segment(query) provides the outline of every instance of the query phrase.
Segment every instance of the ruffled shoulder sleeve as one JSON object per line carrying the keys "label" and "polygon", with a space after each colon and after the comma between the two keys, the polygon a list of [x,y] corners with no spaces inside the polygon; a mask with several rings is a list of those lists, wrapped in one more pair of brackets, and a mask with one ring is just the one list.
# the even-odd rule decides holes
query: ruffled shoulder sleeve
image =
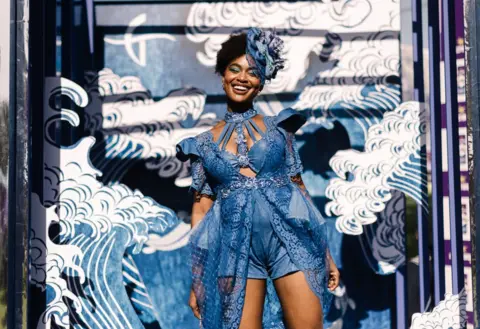
{"label": "ruffled shoulder sleeve", "polygon": [[286,108],[277,115],[275,119],[276,125],[290,133],[294,133],[306,122],[306,118],[304,114],[291,108]]}
{"label": "ruffled shoulder sleeve", "polygon": [[207,174],[203,165],[200,153],[197,146],[197,140],[194,136],[183,140],[179,142],[176,146],[176,156],[180,161],[184,162],[191,159],[191,169],[192,183],[190,189],[190,193],[194,190],[201,194],[210,196],[214,195],[213,190],[208,181]]}
{"label": "ruffled shoulder sleeve", "polygon": [[285,162],[288,174],[292,177],[302,173],[303,167],[296,144],[295,133],[306,121],[306,117],[302,113],[290,108],[288,108],[281,111],[275,118],[275,122],[280,132],[284,135],[286,144],[285,151],[286,149]]}
{"label": "ruffled shoulder sleeve", "polygon": [[194,159],[199,158],[200,154],[197,147],[195,138],[191,137],[189,137],[179,142],[176,146],[176,156],[180,161],[184,162],[190,159]]}

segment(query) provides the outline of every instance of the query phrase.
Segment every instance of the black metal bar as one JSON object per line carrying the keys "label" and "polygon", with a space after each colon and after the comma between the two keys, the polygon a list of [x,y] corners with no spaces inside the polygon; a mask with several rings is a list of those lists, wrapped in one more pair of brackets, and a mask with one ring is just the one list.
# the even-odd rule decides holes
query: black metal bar
{"label": "black metal bar", "polygon": [[458,106],[457,91],[456,56],[455,23],[455,2],[452,0],[442,0],[442,18],[445,64],[445,90],[446,112],[447,136],[448,167],[449,210],[451,245],[452,271],[452,290],[453,294],[459,294],[462,290],[464,286],[463,252],[462,233],[460,177],[459,158]]}
{"label": "black metal bar", "polygon": [[430,121],[431,165],[432,201],[433,239],[434,301],[436,306],[443,299],[445,292],[445,268],[443,210],[443,193],[442,158],[441,124],[440,71],[440,41],[439,16],[439,5],[438,0],[428,0],[428,30],[429,68],[429,99]]}
{"label": "black metal bar", "polygon": [[45,40],[44,54],[45,58],[44,62],[45,70],[45,76],[49,76],[52,77],[56,75],[56,35],[57,5],[55,1],[51,0],[45,0],[44,21]]}
{"label": "black metal bar", "polygon": [[[425,99],[424,83],[423,60],[423,47],[422,24],[422,4],[421,0],[412,0],[412,20],[413,64],[414,86],[414,92],[413,99],[419,102],[422,110],[423,110]],[[419,257],[419,274],[420,296],[420,311],[425,313],[430,293],[429,253],[428,246],[429,242],[428,225],[428,216],[420,202],[417,206],[418,235]],[[425,166],[425,151],[424,148],[421,152],[422,165]],[[426,187],[422,182],[422,197],[427,197]],[[423,135],[421,138],[425,138]]]}
{"label": "black metal bar", "polygon": [[9,140],[9,167],[8,218],[8,283],[9,287],[8,294],[7,328],[12,329],[20,329],[27,328],[27,310],[24,304],[28,297],[28,252],[29,204],[30,195],[29,186],[29,156],[30,152],[29,115],[29,94],[28,85],[29,79],[28,64],[28,51],[29,15],[25,10],[29,8],[29,0],[11,0],[11,21],[10,58]]}
{"label": "black metal bar", "polygon": [[[76,41],[74,37],[75,33],[74,20],[75,22],[74,11],[74,0],[63,0],[61,3],[61,60],[61,76],[70,80],[74,80],[73,76],[76,64],[76,54],[72,51]],[[63,145],[72,145],[73,130],[69,126],[59,123],[57,126],[58,130],[57,137],[57,142]],[[73,109],[75,104],[69,99],[63,98],[61,102],[62,108],[69,109]]]}
{"label": "black metal bar", "polygon": [[[173,35],[185,35],[189,30],[193,30],[197,33],[202,33],[206,34],[211,33],[229,35],[236,31],[248,29],[248,26],[238,26],[234,27],[222,26],[209,26],[210,30],[201,32],[196,30],[196,26],[182,25],[159,25],[144,25],[136,27],[132,33],[135,34],[161,33],[165,33]],[[362,30],[364,31],[350,32],[339,32],[335,34],[341,37],[342,41],[349,41],[364,37],[368,37],[373,33],[379,32],[375,30]],[[102,28],[105,34],[113,35],[115,34],[124,35],[129,26],[127,25],[121,25],[117,22],[113,25],[101,24],[101,20],[98,26]],[[323,29],[299,29],[295,31],[296,35],[301,33],[302,37],[307,37],[318,38],[318,36],[329,33],[330,31]],[[399,37],[399,32],[391,30],[382,30],[381,33],[394,39]],[[112,9],[107,6],[103,8],[99,5],[96,5],[96,11],[103,9],[103,12],[111,11]],[[277,32],[278,35],[289,35],[289,32],[286,32],[279,29]],[[96,29],[94,33],[98,33]]]}
{"label": "black metal bar", "polygon": [[[32,143],[31,176],[31,192],[39,196],[40,201],[43,201],[43,169],[44,163],[43,144],[44,138],[43,123],[44,88],[45,76],[55,76],[55,50],[56,44],[55,35],[56,23],[55,19],[56,13],[56,5],[55,1],[49,0],[36,0],[30,4],[30,23],[29,44],[30,54],[36,54],[30,58],[30,78],[31,112],[32,121],[31,128]],[[29,287],[29,292],[31,297],[27,301],[29,323],[37,323],[45,310],[47,297],[46,296],[47,292],[33,285]],[[37,259],[37,263],[46,263],[46,255],[42,255],[43,259]],[[40,220],[41,216],[37,217],[33,216],[31,220]]]}
{"label": "black metal bar", "polygon": [[480,328],[480,304],[478,299],[480,295],[480,275],[477,264],[480,257],[480,234],[476,234],[476,228],[480,226],[480,160],[479,156],[480,144],[480,76],[479,72],[480,68],[480,12],[478,9],[480,5],[480,0],[465,0],[464,5],[465,29],[465,45],[466,75],[467,123],[468,140],[471,142],[469,149],[470,205],[470,225],[472,249],[472,259],[473,287],[472,291],[473,295],[474,322],[475,328]]}
{"label": "black metal bar", "polygon": [[64,0],[61,4],[61,29],[62,45],[61,49],[62,65],[62,77],[69,79],[72,79],[73,65],[74,61],[72,59],[72,43],[74,42],[73,35],[74,35],[73,30],[73,0]]}

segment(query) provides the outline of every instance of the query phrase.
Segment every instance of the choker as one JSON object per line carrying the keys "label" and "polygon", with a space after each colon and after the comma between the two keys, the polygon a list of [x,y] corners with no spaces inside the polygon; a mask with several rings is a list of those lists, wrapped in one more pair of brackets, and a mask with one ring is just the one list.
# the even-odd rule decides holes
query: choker
{"label": "choker", "polygon": [[224,118],[225,122],[230,123],[239,123],[244,121],[255,116],[258,112],[253,108],[241,113],[227,111],[225,114]]}

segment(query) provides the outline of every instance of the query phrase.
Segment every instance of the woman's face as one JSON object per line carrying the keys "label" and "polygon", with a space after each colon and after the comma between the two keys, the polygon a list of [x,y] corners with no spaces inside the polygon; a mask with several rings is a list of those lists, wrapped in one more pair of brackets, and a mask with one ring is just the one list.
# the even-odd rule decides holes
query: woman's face
{"label": "woman's face", "polygon": [[254,99],[263,87],[256,68],[250,66],[245,55],[244,55],[235,59],[227,66],[222,79],[223,87],[229,100],[235,103],[252,103]]}

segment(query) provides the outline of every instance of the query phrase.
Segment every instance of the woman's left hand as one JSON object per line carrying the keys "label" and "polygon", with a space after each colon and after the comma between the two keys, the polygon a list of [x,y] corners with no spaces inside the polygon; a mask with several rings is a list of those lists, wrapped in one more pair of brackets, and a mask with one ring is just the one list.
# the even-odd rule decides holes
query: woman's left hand
{"label": "woman's left hand", "polygon": [[338,269],[335,263],[330,258],[330,267],[328,283],[328,288],[330,291],[334,291],[338,286],[340,281],[340,274]]}

